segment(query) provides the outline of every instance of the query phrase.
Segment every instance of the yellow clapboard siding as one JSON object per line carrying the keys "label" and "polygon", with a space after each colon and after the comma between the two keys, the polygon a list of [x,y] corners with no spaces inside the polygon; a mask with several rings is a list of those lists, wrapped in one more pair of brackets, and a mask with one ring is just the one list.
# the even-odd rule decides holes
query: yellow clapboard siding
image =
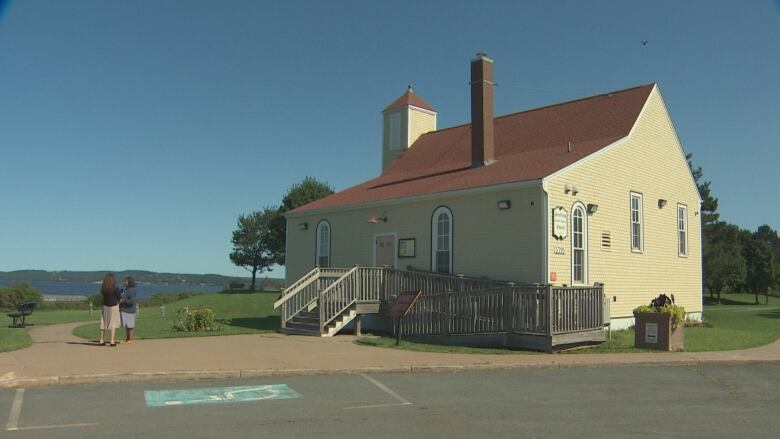
{"label": "yellow clapboard siding", "polygon": [[[549,271],[557,273],[557,284],[572,284],[571,263],[571,211],[575,201],[599,205],[596,213],[587,217],[588,239],[588,283],[604,282],[607,296],[618,299],[610,305],[612,317],[628,317],[635,306],[645,304],[661,293],[674,293],[678,305],[683,305],[688,312],[701,312],[701,268],[699,198],[680,145],[657,86],[651,94],[630,136],[613,148],[590,157],[571,169],[549,179],[546,185],[550,209],[562,205],[569,213],[569,237],[559,242],[549,232]],[[643,194],[643,227],[644,249],[641,253],[632,252],[630,242],[630,191]],[[686,205],[688,209],[688,257],[678,257],[677,203]],[[601,248],[601,231],[610,231],[612,248],[607,252]],[[564,193],[567,184],[576,186],[579,192],[575,195]],[[564,246],[565,255],[555,254],[554,246]],[[659,208],[658,199],[667,199],[667,206]],[[572,139],[574,149],[577,139]]]}
{"label": "yellow clapboard siding", "polygon": [[[398,239],[415,238],[416,254],[414,258],[398,258],[398,267],[431,270],[431,221],[434,210],[443,204],[451,209],[453,217],[453,272],[475,277],[484,276],[494,279],[527,282],[540,282],[542,275],[542,261],[539,256],[542,252],[541,220],[542,214],[541,191],[535,187],[531,188],[475,193],[456,196],[444,196],[438,199],[380,207],[353,209],[346,208],[332,213],[322,214],[296,215],[288,219],[286,278],[289,284],[314,267],[315,233],[317,223],[325,218],[331,225],[331,266],[348,267],[354,265],[373,265],[374,235],[384,233],[396,233]],[[368,224],[368,217],[381,216],[385,211],[388,218],[387,223]],[[498,210],[498,200],[510,200],[512,207],[508,210]],[[308,230],[302,231],[298,225],[303,222],[308,222]]]}

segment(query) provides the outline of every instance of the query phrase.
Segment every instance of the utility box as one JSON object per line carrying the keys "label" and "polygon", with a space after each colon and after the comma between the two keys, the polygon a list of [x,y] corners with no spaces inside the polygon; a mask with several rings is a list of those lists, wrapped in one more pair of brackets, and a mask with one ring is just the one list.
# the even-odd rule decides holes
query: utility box
{"label": "utility box", "polygon": [[671,351],[684,350],[684,325],[682,321],[676,329],[672,329],[672,315],[667,313],[658,312],[654,313],[635,313],[635,347],[645,349],[651,349],[667,351]]}

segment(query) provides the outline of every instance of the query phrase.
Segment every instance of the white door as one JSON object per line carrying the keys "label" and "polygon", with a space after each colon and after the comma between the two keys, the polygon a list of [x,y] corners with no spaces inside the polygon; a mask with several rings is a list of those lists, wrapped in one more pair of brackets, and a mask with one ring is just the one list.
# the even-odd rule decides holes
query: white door
{"label": "white door", "polygon": [[374,247],[375,255],[375,266],[382,266],[384,265],[395,268],[395,235],[379,235],[375,237]]}

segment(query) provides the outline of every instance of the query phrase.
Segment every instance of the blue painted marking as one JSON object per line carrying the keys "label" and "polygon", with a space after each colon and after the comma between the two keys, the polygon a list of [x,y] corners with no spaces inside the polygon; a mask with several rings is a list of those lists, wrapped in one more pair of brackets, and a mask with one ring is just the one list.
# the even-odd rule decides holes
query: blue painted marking
{"label": "blue painted marking", "polygon": [[272,385],[244,386],[175,390],[145,391],[144,394],[147,407],[156,407],[195,404],[224,403],[268,400],[289,399],[300,398],[300,395],[285,384],[276,384]]}

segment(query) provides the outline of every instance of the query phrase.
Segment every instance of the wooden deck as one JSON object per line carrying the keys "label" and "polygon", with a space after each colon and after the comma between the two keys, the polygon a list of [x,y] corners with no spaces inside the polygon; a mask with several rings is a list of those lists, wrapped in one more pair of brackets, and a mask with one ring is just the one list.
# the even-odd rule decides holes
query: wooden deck
{"label": "wooden deck", "polygon": [[320,315],[310,324],[309,331],[315,335],[325,335],[337,333],[352,317],[371,314],[386,320],[381,311],[402,291],[421,290],[422,295],[406,316],[401,319],[401,330],[404,338],[438,344],[519,348],[549,351],[564,345],[605,341],[604,323],[605,319],[603,285],[568,287],[545,285],[526,285],[432,273],[401,270],[384,267],[355,267],[351,268],[316,268],[287,289],[275,306],[281,308],[281,326],[284,331],[288,325],[296,325],[299,314]]}

